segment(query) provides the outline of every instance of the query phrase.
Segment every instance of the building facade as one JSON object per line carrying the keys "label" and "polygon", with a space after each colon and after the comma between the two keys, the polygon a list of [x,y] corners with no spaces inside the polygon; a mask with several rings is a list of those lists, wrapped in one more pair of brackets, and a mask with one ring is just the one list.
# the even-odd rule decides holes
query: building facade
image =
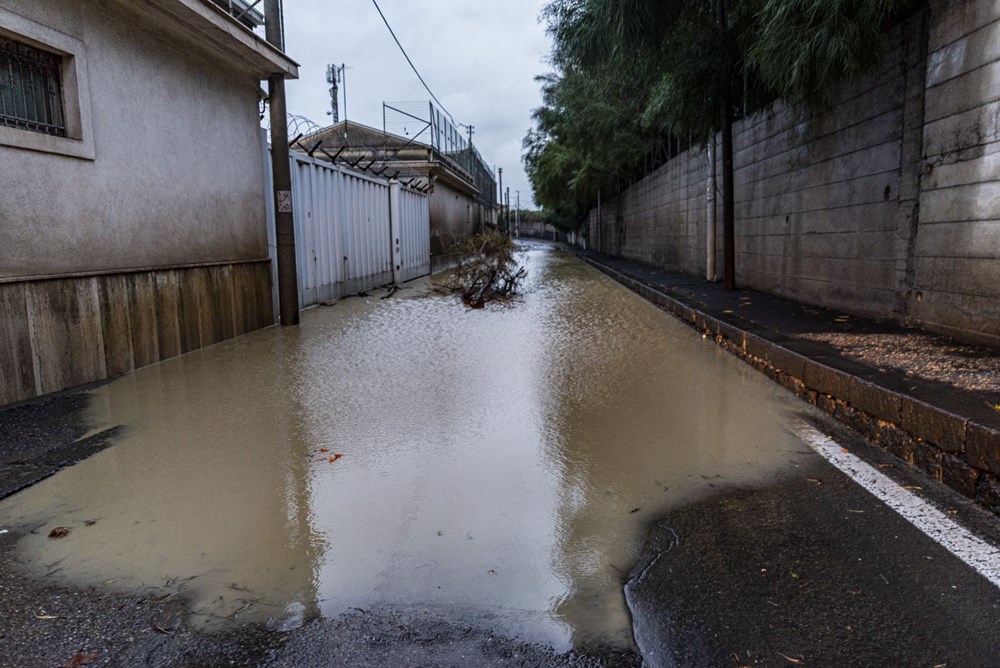
{"label": "building facade", "polygon": [[107,378],[272,324],[260,116],[262,99],[260,81],[273,73],[296,77],[297,65],[223,8],[206,0],[151,0],[143,3],[94,0],[7,0],[0,10],[0,158],[0,326],[0,405]]}

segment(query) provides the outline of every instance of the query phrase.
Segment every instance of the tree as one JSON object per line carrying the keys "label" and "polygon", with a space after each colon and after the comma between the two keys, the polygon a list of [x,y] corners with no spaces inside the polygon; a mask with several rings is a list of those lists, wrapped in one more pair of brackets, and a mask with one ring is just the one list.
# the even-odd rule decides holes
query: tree
{"label": "tree", "polygon": [[703,140],[723,131],[725,272],[728,286],[735,287],[731,138],[728,132],[736,109],[752,113],[779,99],[822,106],[838,84],[877,65],[886,47],[886,29],[917,0],[552,0],[543,13],[554,42],[552,62],[556,72],[541,78],[544,105],[534,112],[535,127],[526,135],[524,160],[538,200],[550,214],[550,221],[564,229],[575,229],[599,194],[636,174],[645,155],[662,147],[671,136]]}

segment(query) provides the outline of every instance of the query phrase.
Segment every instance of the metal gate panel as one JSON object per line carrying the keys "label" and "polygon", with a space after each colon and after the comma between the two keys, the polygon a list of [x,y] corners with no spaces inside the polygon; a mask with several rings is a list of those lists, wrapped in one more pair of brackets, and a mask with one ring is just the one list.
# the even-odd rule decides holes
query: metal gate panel
{"label": "metal gate panel", "polygon": [[400,243],[398,281],[405,282],[430,273],[430,238],[429,203],[427,195],[401,186],[399,190],[399,216],[400,220],[398,228]]}
{"label": "metal gate panel", "polygon": [[391,261],[391,251],[389,243],[389,187],[386,181],[372,178],[361,174],[342,170],[343,195],[341,201],[341,209],[344,213],[342,231],[343,283],[345,294],[352,294],[392,282]]}
{"label": "metal gate panel", "polygon": [[[385,180],[299,154],[290,156],[293,213],[300,308],[325,302],[394,282],[403,282],[430,273],[429,201],[425,194]],[[275,218],[272,205],[267,207],[269,245],[273,268],[277,266]],[[265,160],[266,190],[270,205],[273,186],[269,160]]]}

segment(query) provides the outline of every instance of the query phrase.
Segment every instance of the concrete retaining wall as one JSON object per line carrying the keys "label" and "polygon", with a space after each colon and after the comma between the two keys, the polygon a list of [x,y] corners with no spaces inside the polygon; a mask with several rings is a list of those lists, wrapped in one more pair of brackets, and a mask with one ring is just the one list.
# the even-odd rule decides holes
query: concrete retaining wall
{"label": "concrete retaining wall", "polygon": [[[1000,345],[1000,117],[1000,5],[969,0],[932,0],[928,7],[893,30],[890,49],[879,72],[849,83],[836,93],[831,109],[816,112],[782,104],[736,123],[734,139],[737,282],[743,285],[798,300],[874,317],[915,324],[974,341]],[[706,270],[706,187],[708,172],[705,149],[693,147],[591,212],[587,225],[592,249],[701,275]],[[722,245],[720,221],[717,263],[721,274]]]}
{"label": "concrete retaining wall", "polygon": [[929,34],[923,141],[924,162],[921,181],[919,226],[913,253],[914,274],[912,316],[926,326],[959,336],[968,336],[995,344],[1000,343],[1000,3],[969,0],[962,2],[936,2]]}

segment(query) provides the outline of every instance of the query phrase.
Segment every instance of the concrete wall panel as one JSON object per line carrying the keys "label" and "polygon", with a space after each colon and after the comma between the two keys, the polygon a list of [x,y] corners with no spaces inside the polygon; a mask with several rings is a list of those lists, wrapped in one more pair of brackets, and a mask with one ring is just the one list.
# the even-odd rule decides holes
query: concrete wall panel
{"label": "concrete wall panel", "polygon": [[[928,9],[910,18],[893,33],[894,44],[880,71],[844,85],[830,109],[816,113],[783,103],[736,124],[734,141],[737,280],[740,284],[808,302],[922,326],[971,340],[1000,344],[1000,44],[1000,4],[966,0],[931,0]],[[702,273],[706,264],[705,167],[703,149],[693,147],[592,211],[587,223],[591,248],[693,273]],[[717,261],[721,273],[721,222]]]}
{"label": "concrete wall panel", "polygon": [[0,308],[5,315],[0,321],[0,406],[121,374],[179,354],[185,346],[202,347],[233,336],[239,321],[243,334],[272,324],[269,262],[261,262],[39,281],[0,283]]}

